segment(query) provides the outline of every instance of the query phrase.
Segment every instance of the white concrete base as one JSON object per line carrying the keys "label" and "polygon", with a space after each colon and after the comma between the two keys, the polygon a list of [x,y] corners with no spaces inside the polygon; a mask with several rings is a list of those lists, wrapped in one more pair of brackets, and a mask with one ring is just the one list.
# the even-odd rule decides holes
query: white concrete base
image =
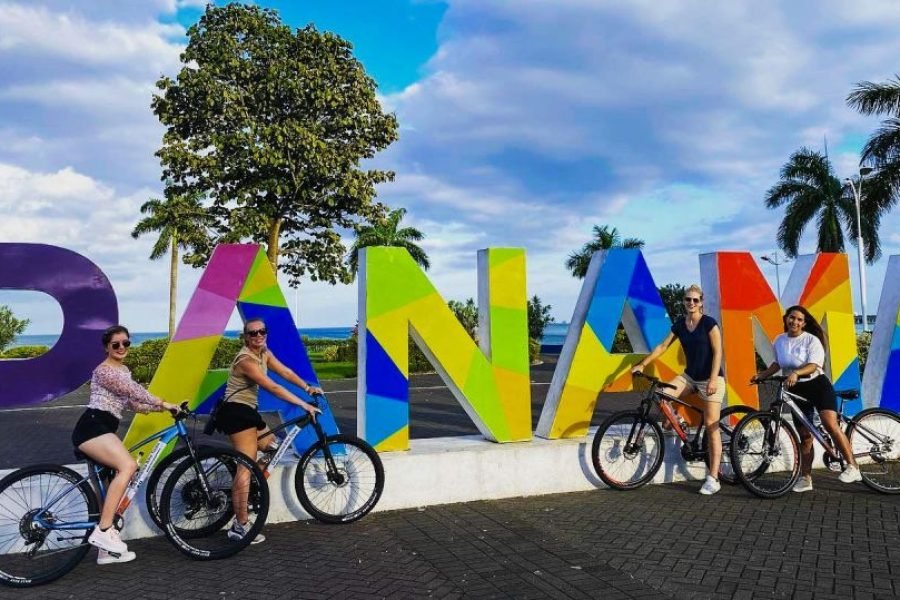
{"label": "white concrete base", "polygon": [[[594,472],[590,457],[590,446],[594,431],[594,427],[585,438],[553,441],[537,438],[529,442],[500,444],[487,441],[479,435],[412,440],[410,451],[381,454],[385,470],[385,489],[375,511],[404,509],[452,503],[592,490],[606,488]],[[277,469],[269,479],[270,509],[267,523],[276,523],[309,519],[297,500],[294,490],[295,463],[287,463]],[[665,459],[652,484],[701,479],[706,476],[706,467],[702,462],[685,464],[681,457],[677,438],[671,433],[666,435]],[[128,511],[123,537],[129,539],[160,535],[148,516],[142,489],[135,505]],[[817,445],[816,468],[822,468],[821,449]],[[69,466],[77,471],[86,473],[84,464]],[[622,494],[622,501],[627,501],[629,494]]]}

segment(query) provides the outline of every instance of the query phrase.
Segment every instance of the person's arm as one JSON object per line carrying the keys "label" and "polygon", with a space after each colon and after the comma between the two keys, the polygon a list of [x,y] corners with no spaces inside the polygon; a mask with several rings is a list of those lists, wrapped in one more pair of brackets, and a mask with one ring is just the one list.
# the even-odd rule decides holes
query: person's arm
{"label": "person's arm", "polygon": [[760,380],[768,378],[781,369],[780,365],[775,361],[764,370],[751,377],[750,383],[755,383]]}
{"label": "person's arm", "polygon": [[113,367],[103,367],[96,370],[96,377],[97,383],[117,396],[124,397],[132,410],[145,414],[151,412],[172,411],[175,407],[151,394],[142,386],[133,380],[129,372]]}
{"label": "person's arm", "polygon": [[267,364],[270,369],[286,380],[302,389],[307,393],[311,395],[322,394],[323,390],[318,386],[314,386],[309,384],[301,378],[291,369],[282,363],[270,351],[267,355]]}
{"label": "person's arm", "polygon": [[713,356],[712,359],[711,373],[707,385],[707,394],[712,395],[716,393],[718,388],[718,378],[722,362],[722,340],[721,331],[717,323],[711,327],[708,334]]}
{"label": "person's arm", "polygon": [[656,346],[650,354],[649,354],[632,368],[632,373],[642,373],[644,369],[648,365],[654,360],[666,351],[666,350],[671,344],[674,341],[675,337],[674,333],[670,332],[666,338],[660,344]]}
{"label": "person's arm", "polygon": [[287,402],[301,407],[312,415],[322,412],[318,408],[304,401],[290,392],[288,389],[280,385],[267,376],[256,362],[252,360],[243,360],[234,367],[238,372],[256,383],[264,389],[279,398]]}

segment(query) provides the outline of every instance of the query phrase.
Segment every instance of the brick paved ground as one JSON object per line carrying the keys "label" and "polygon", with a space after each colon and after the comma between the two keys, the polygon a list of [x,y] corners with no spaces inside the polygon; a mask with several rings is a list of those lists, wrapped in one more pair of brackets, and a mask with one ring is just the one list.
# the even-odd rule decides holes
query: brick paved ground
{"label": "brick paved ground", "polygon": [[328,526],[312,522],[267,526],[267,541],[225,561],[198,563],[182,557],[163,539],[136,540],[129,544],[140,556],[133,564],[99,567],[93,564],[94,552],[77,569],[58,582],[30,590],[0,589],[0,598],[59,600],[73,598],[223,599],[256,597],[271,600],[299,598],[732,598],[859,599],[900,597],[900,503],[896,497],[879,495],[858,484],[844,486],[833,475],[817,474],[815,491],[771,501],[756,499],[739,487],[727,487],[710,499],[697,495],[697,483],[650,486],[634,492],[601,491],[442,506],[374,514],[350,526]]}

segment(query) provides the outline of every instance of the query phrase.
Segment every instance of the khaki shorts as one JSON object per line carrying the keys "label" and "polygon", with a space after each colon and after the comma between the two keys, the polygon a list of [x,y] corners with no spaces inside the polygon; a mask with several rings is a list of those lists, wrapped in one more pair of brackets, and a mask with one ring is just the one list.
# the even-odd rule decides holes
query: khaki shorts
{"label": "khaki shorts", "polygon": [[691,393],[697,393],[705,402],[711,402],[722,403],[725,395],[725,379],[721,376],[717,377],[718,382],[717,391],[711,397],[707,393],[707,388],[708,380],[698,381],[693,379],[685,373],[682,373],[675,378],[681,380],[685,386],[685,390]]}

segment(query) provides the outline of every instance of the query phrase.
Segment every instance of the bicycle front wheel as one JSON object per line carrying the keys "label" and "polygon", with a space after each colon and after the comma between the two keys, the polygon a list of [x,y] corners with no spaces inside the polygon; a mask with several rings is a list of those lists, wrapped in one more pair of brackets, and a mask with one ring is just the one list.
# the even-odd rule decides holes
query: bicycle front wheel
{"label": "bicycle front wheel", "polygon": [[[160,515],[166,536],[179,551],[197,560],[213,560],[232,556],[250,544],[265,524],[269,507],[269,491],[264,476],[254,461],[242,454],[229,449],[203,448],[197,450],[197,461],[186,459],[177,464],[165,483],[160,500]],[[251,525],[242,537],[224,530],[234,517],[234,498],[246,507]],[[242,477],[241,472],[249,472],[249,477]]]}
{"label": "bicycle front wheel", "polygon": [[[99,505],[94,489],[77,473],[65,467],[53,465],[39,465],[18,470],[0,479],[0,582],[11,587],[30,587],[50,582],[64,575],[76,566],[90,549],[87,540],[95,524],[99,519]],[[63,526],[69,523],[86,523],[91,525],[83,529],[61,530],[46,526]]]}
{"label": "bicycle front wheel", "polygon": [[733,437],[738,443],[732,442],[731,451],[731,462],[738,480],[750,491],[756,495],[765,498],[777,498],[791,490],[799,476],[800,459],[798,435],[785,421],[774,416],[769,412],[758,411],[750,414],[740,421],[734,430]]}
{"label": "bicycle front wheel", "polygon": [[348,523],[358,520],[370,512],[380,499],[384,485],[384,469],[378,453],[366,442],[352,435],[339,434],[327,437],[324,443],[320,441],[307,450],[300,459],[295,475],[295,490],[302,507],[316,519],[330,524]]}
{"label": "bicycle front wheel", "polygon": [[[752,407],[744,405],[736,405],[727,407],[721,411],[719,423],[722,445],[721,460],[719,470],[719,480],[729,484],[733,484],[737,483],[737,476],[731,462],[731,446],[733,442],[733,433],[739,421],[749,414],[756,410]],[[738,444],[744,443],[739,439]],[[707,455],[707,465],[709,460]]]}
{"label": "bicycle front wheel", "polygon": [[600,479],[610,487],[621,490],[629,490],[643,486],[655,476],[663,461],[665,449],[662,430],[656,422],[644,418],[642,414],[636,411],[626,411],[614,414],[601,424],[596,431],[592,445],[591,456],[594,467]]}
{"label": "bicycle front wheel", "polygon": [[900,416],[890,410],[878,408],[872,408],[863,411],[854,417],[847,427],[846,433],[865,484],[877,491],[890,494],[900,494]]}

